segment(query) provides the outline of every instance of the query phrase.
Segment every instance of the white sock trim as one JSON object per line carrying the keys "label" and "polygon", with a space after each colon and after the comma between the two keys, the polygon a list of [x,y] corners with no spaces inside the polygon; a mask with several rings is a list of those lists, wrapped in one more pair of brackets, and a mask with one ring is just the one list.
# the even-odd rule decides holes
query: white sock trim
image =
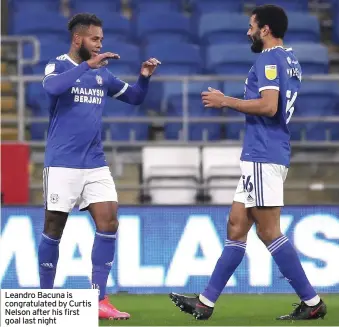
{"label": "white sock trim", "polygon": [[209,307],[214,307],[215,304],[211,301],[209,300],[201,294],[199,296],[199,300],[204,304]]}
{"label": "white sock trim", "polygon": [[96,234],[102,237],[109,238],[111,238],[116,239],[116,234],[104,234],[97,232],[96,233]]}
{"label": "white sock trim", "polygon": [[46,234],[42,233],[42,235],[43,237],[56,243],[59,243],[60,241],[60,239],[53,239],[47,236]]}
{"label": "white sock trim", "polygon": [[316,296],[309,300],[305,301],[304,301],[306,305],[311,306],[317,306],[315,305],[319,304],[320,300],[320,298],[317,294]]}

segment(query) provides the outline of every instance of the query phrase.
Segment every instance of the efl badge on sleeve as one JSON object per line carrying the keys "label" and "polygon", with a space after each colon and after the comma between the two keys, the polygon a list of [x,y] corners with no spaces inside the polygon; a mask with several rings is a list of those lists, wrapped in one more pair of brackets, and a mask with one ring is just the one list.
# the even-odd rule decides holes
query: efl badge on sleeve
{"label": "efl badge on sleeve", "polygon": [[48,75],[54,72],[55,68],[55,64],[48,64],[45,68],[45,75]]}
{"label": "efl badge on sleeve", "polygon": [[275,65],[266,65],[265,68],[265,75],[268,80],[273,80],[277,78],[277,66]]}
{"label": "efl badge on sleeve", "polygon": [[103,80],[101,76],[100,75],[96,75],[96,80],[98,84],[98,85],[102,86],[103,84]]}

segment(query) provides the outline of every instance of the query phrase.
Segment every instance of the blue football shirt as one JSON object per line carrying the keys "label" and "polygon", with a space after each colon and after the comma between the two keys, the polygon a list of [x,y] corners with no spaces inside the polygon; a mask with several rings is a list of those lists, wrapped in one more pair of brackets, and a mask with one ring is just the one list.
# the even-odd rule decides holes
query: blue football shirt
{"label": "blue football shirt", "polygon": [[[73,86],[59,96],[48,95],[50,100],[49,111],[50,120],[49,123],[45,156],[45,167],[61,167],[87,169],[107,166],[105,158],[101,139],[102,123],[102,114],[106,99],[106,96],[118,97],[126,91],[128,84],[120,80],[114,76],[105,68],[91,69],[86,71],[74,82]],[[78,65],[66,54],[58,57],[50,61],[45,69],[45,77],[43,83],[49,78],[67,71]]]}
{"label": "blue football shirt", "polygon": [[289,167],[291,154],[290,143],[290,134],[288,128],[288,124],[293,114],[295,101],[301,85],[301,67],[292,49],[286,49],[280,46],[264,50],[258,57],[255,63],[249,71],[245,84],[244,100],[259,99],[261,91],[269,89],[278,90],[279,94],[278,110],[274,117],[261,116],[246,114],[245,133],[241,160],[246,161],[279,164]]}

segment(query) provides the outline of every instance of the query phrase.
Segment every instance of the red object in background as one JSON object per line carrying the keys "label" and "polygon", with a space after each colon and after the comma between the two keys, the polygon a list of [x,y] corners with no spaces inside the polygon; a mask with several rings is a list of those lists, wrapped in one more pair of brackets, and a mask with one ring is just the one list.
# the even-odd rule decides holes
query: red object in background
{"label": "red object in background", "polygon": [[22,144],[1,144],[1,191],[3,198],[4,204],[27,204],[29,200],[29,149],[28,145]]}

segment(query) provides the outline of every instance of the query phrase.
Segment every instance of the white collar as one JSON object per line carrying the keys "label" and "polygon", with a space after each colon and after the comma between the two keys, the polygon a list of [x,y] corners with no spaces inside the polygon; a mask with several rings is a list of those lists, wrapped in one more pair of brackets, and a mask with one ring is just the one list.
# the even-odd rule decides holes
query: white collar
{"label": "white collar", "polygon": [[264,52],[268,52],[275,49],[280,48],[285,50],[286,51],[292,51],[292,48],[284,48],[281,46],[274,46],[276,47],[269,48],[262,51],[262,53]]}
{"label": "white collar", "polygon": [[78,63],[77,63],[71,59],[68,55],[69,54],[65,54],[66,59],[72,63],[73,65],[78,66]]}

